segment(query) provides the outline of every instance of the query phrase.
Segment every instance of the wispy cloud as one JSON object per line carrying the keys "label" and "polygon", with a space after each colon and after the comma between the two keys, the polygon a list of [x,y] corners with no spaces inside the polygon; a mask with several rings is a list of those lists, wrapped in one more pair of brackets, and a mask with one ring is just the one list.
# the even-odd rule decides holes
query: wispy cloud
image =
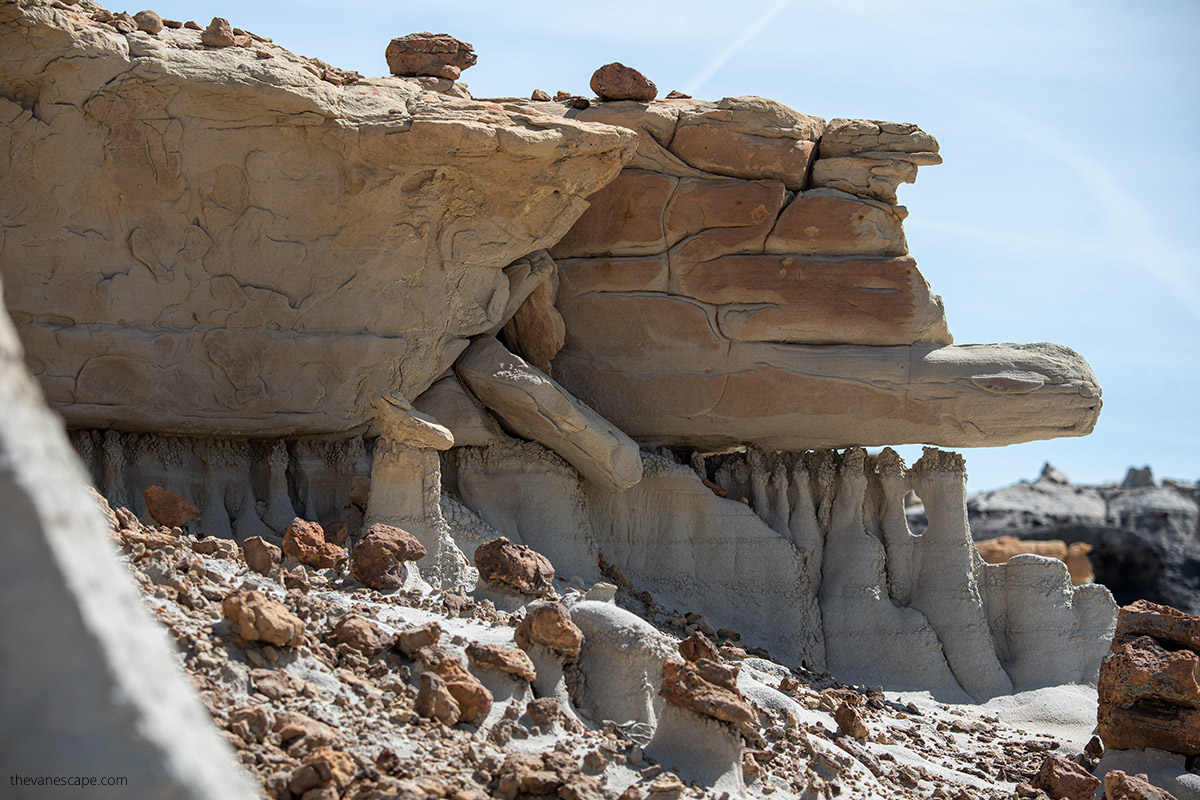
{"label": "wispy cloud", "polygon": [[693,95],[698,94],[699,89],[713,77],[738,51],[744,47],[764,30],[769,23],[789,4],[791,0],[780,0],[768,9],[765,13],[740,35],[721,50],[711,62],[699,73],[692,80],[687,87],[687,93]]}

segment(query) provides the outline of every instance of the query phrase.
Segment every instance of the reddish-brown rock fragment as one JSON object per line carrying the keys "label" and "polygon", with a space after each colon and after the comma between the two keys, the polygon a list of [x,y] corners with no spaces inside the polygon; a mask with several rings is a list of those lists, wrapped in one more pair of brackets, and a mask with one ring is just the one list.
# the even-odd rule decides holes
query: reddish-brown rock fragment
{"label": "reddish-brown rock fragment", "polygon": [[201,40],[202,44],[213,47],[227,47],[234,46],[237,42],[231,25],[227,19],[214,17],[208,26],[201,32]]}
{"label": "reddish-brown rock fragment", "polygon": [[302,641],[305,628],[304,623],[280,603],[270,600],[261,592],[240,590],[227,595],[222,604],[223,615],[237,625],[237,633],[246,641],[263,641],[276,646],[296,646]]}
{"label": "reddish-brown rock fragment", "polygon": [[382,591],[399,588],[402,582],[399,572],[400,565],[405,562],[418,560],[426,555],[426,550],[416,537],[402,529],[380,523],[371,526],[352,551],[351,566],[352,577],[367,586]]}
{"label": "reddish-brown rock fragment", "polygon": [[447,688],[444,680],[435,673],[425,672],[420,677],[419,689],[415,701],[415,710],[418,715],[431,719],[436,719],[447,725],[452,725],[458,722],[461,716],[458,704]]}
{"label": "reddish-brown rock fragment", "polygon": [[1105,800],[1176,800],[1174,795],[1160,788],[1153,786],[1148,780],[1145,774],[1130,775],[1120,770],[1112,770],[1106,774],[1104,781],[1105,789]]}
{"label": "reddish-brown rock fragment", "polygon": [[659,694],[669,702],[677,706],[714,719],[735,724],[747,723],[754,720],[754,715],[737,689],[719,685],[705,678],[701,671],[713,672],[704,668],[715,663],[707,660],[702,660],[693,664],[667,659],[663,667],[663,682]]}
{"label": "reddish-brown rock fragment", "polygon": [[645,102],[653,100],[657,94],[657,86],[637,70],[626,66],[616,61],[598,68],[591,78],[590,87],[602,100],[631,100]]}
{"label": "reddish-brown rock fragment", "polygon": [[154,35],[158,34],[164,28],[164,21],[159,14],[151,10],[143,10],[133,15],[133,19],[138,29],[147,33]]}
{"label": "reddish-brown rock fragment", "polygon": [[151,486],[144,490],[143,495],[150,516],[161,525],[168,527],[183,527],[202,516],[199,508],[189,500],[175,493],[157,486]]}
{"label": "reddish-brown rock fragment", "polygon": [[1200,754],[1200,617],[1193,617],[1167,606],[1139,601],[1120,610],[1113,642],[1101,665],[1097,687],[1099,735],[1109,749],[1130,749],[1152,747],[1189,756]]}
{"label": "reddish-brown rock fragment", "polygon": [[857,739],[863,739],[868,736],[869,732],[857,708],[843,700],[835,710],[834,716],[839,732]]}
{"label": "reddish-brown rock fragment", "polygon": [[402,630],[397,634],[396,645],[405,656],[412,658],[423,648],[435,646],[440,639],[442,631],[441,627],[437,621],[432,621],[422,625]]}
{"label": "reddish-brown rock fragment", "polygon": [[565,605],[557,602],[535,606],[529,609],[525,618],[514,632],[514,638],[518,646],[527,651],[535,642],[557,651],[572,659],[578,656],[583,640],[582,631],[571,621],[569,612]]}
{"label": "reddish-brown rock fragment", "polygon": [[478,61],[471,45],[444,33],[435,34],[423,32],[392,39],[384,53],[390,72],[398,76],[429,76],[457,80],[463,70],[472,66]]}
{"label": "reddish-brown rock fragment", "polygon": [[460,711],[462,722],[477,725],[483,721],[491,707],[493,697],[489,690],[464,668],[456,658],[445,657],[430,665],[431,670],[443,679],[447,690],[454,699]]}
{"label": "reddish-brown rock fragment", "polygon": [[524,651],[516,649],[507,649],[494,645],[489,645],[477,643],[469,643],[466,648],[466,654],[470,663],[479,668],[493,669],[516,676],[526,681],[533,681],[536,677],[536,671],[533,663]]}
{"label": "reddish-brown rock fragment", "polygon": [[341,642],[362,653],[369,658],[378,654],[391,645],[391,638],[384,635],[377,625],[365,618],[356,614],[348,614],[338,621],[333,630],[334,636]]}
{"label": "reddish-brown rock fragment", "polygon": [[688,637],[680,642],[678,649],[683,658],[689,662],[695,662],[701,659],[706,659],[716,662],[720,661],[719,652],[715,644],[705,635],[697,630]]}
{"label": "reddish-brown rock fragment", "polygon": [[282,559],[282,552],[279,547],[259,537],[248,537],[242,544],[243,557],[250,569],[262,575],[269,575],[274,568],[278,567]]}
{"label": "reddish-brown rock fragment", "polygon": [[1096,791],[1101,785],[1101,780],[1090,774],[1082,767],[1073,761],[1057,754],[1051,754],[1046,757],[1031,784],[1036,789],[1040,789],[1053,798],[1060,798],[1064,800],[1094,800]]}
{"label": "reddish-brown rock fragment", "polygon": [[346,559],[346,554],[344,549],[326,541],[322,527],[319,523],[304,520],[296,517],[289,526],[284,536],[282,549],[284,553],[311,567],[318,569],[338,568]]}
{"label": "reddish-brown rock fragment", "polygon": [[529,547],[512,543],[504,536],[481,544],[475,551],[475,565],[482,579],[489,582],[499,584],[514,591],[531,596],[543,596],[553,588],[554,568],[547,558]]}

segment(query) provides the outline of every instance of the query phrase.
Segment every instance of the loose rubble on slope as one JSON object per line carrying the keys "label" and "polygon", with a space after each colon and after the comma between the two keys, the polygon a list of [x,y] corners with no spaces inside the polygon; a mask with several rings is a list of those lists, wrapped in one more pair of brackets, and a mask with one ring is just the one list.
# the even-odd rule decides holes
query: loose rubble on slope
{"label": "loose rubble on slope", "polygon": [[[1082,355],[1054,343],[953,345],[941,304],[908,254],[896,188],[939,159],[937,141],[914,124],[811,117],[759,96],[695,101],[615,62],[595,72],[594,97],[473,98],[457,78],[477,61],[472,47],[445,34],[417,33],[390,41],[387,78],[368,78],[293,54],[219,16],[206,26],[108,12],[92,1],[0,0],[0,183],[4,295],[28,366],[63,419],[147,607],[170,632],[211,716],[266,794],[279,800],[390,797],[670,800],[683,796],[964,798],[1061,796],[1094,784],[1096,684],[1117,608],[1102,585],[1074,585],[1063,563],[1035,554],[988,565],[972,545],[962,457],[932,447],[910,468],[890,448],[869,456],[868,444],[994,445],[1090,432],[1100,411],[1100,387]],[[80,565],[45,547],[36,553],[70,605],[88,580]],[[1112,791],[1133,791],[1147,750],[1112,751]],[[928,527],[914,534],[904,510],[910,491],[922,497]],[[0,341],[10,373],[21,351],[11,335]],[[104,728],[119,743],[136,719]]]}
{"label": "loose rubble on slope", "polygon": [[[148,608],[168,629],[207,709],[270,798],[378,798],[396,796],[454,798],[556,794],[563,798],[712,797],[712,788],[689,777],[712,766],[656,757],[651,723],[594,719],[582,713],[605,690],[593,671],[606,669],[612,655],[536,649],[544,634],[522,640],[521,628],[537,606],[502,612],[492,602],[425,586],[382,593],[363,587],[343,571],[310,567],[292,558],[261,576],[228,541],[140,523],[126,507],[112,510],[98,497]],[[779,664],[731,630],[718,634],[719,648],[700,631],[712,627],[701,617],[659,607],[642,593],[601,583],[586,592],[559,579],[550,595],[567,614],[603,603],[619,626],[637,624],[632,607],[669,623],[642,633],[665,643],[652,686],[638,686],[638,676],[620,676],[662,721],[676,708],[692,736],[729,740],[726,789],[743,787],[752,796],[944,798],[1036,797],[1032,787],[1047,755],[1079,747],[1002,720],[1005,712],[902,697]],[[473,690],[464,703],[447,674]],[[697,641],[709,648],[696,658]]]}

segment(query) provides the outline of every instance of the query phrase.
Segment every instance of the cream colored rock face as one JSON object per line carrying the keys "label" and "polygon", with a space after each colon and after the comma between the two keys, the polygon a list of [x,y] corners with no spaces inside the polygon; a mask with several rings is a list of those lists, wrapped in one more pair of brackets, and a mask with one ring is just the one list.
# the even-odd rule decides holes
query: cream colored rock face
{"label": "cream colored rock face", "polygon": [[243,47],[201,48],[198,31],[182,29],[126,36],[82,16],[43,6],[3,6],[0,29],[0,83],[9,89],[0,103],[0,221],[5,227],[3,269],[8,303],[34,372],[71,425],[207,435],[271,435],[347,431],[370,420],[369,391],[415,397],[452,363],[470,336],[502,326],[511,290],[504,266],[559,239],[586,206],[581,199],[609,181],[632,151],[633,133],[424,92],[416,79],[384,78],[337,86],[321,79],[320,66],[264,42],[269,60]]}

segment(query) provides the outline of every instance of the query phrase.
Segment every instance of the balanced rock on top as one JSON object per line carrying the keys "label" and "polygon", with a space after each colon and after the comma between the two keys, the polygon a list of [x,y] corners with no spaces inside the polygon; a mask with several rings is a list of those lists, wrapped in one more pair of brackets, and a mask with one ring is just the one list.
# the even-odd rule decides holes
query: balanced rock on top
{"label": "balanced rock on top", "polygon": [[433,34],[426,31],[392,39],[384,53],[390,72],[398,76],[429,76],[457,80],[462,71],[474,65],[478,61],[471,45],[444,33]]}
{"label": "balanced rock on top", "polygon": [[610,101],[629,100],[647,102],[656,98],[657,86],[637,70],[626,66],[616,61],[598,68],[590,80],[590,87],[603,100]]}

